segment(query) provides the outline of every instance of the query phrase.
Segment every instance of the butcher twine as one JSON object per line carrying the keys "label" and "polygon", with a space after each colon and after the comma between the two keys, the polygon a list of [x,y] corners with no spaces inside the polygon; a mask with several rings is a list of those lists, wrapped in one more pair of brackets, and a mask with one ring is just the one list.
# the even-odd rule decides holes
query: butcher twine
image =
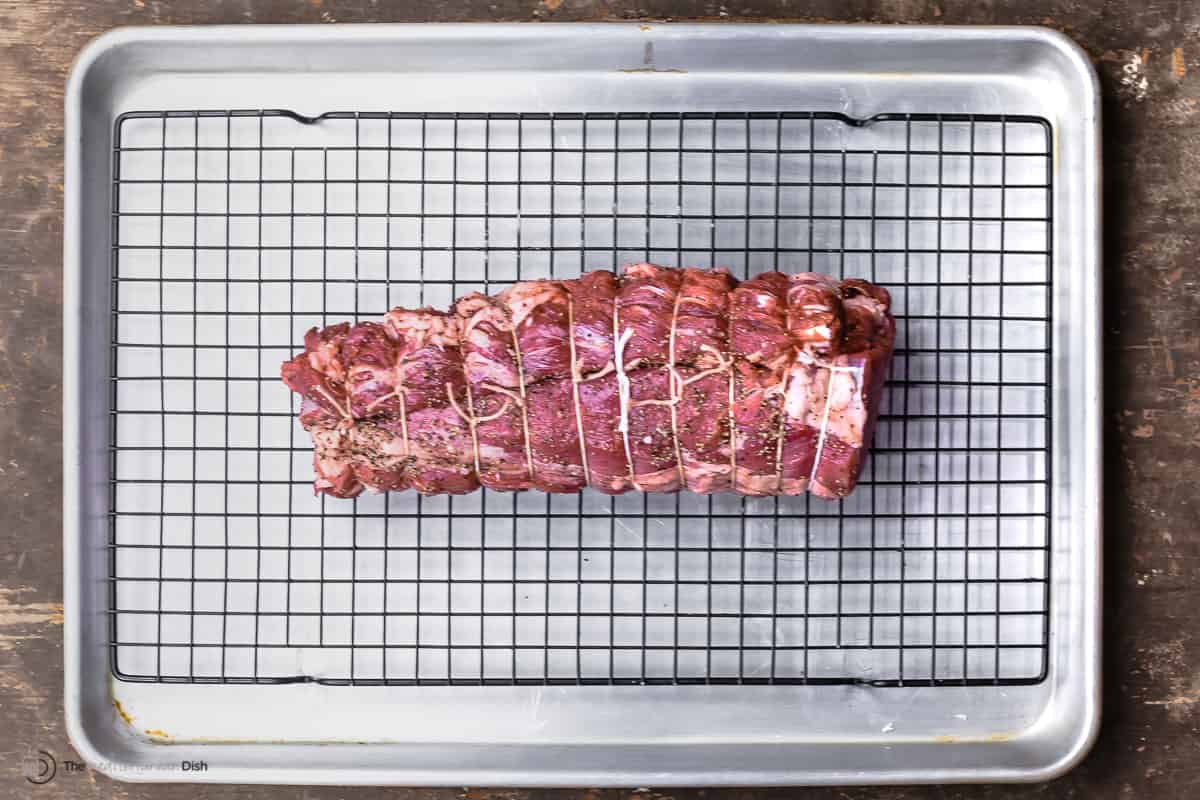
{"label": "butcher twine", "polygon": [[[469,407],[466,411],[459,406],[449,383],[445,384],[448,399],[455,411],[467,422],[471,429],[476,473],[482,477],[483,473],[480,466],[481,455],[477,435],[477,426],[484,423],[497,419],[506,414],[511,403],[524,408],[523,398],[506,388],[486,381],[480,382],[480,388],[505,396],[500,408],[491,414],[481,417],[474,414],[473,394],[470,381],[466,374],[464,357],[464,376]],[[460,348],[467,339],[481,316],[475,313],[460,331]]]}
{"label": "butcher twine", "polygon": [[[734,406],[736,394],[736,382],[735,359],[732,349],[728,356],[728,364],[729,374],[728,387],[729,393],[727,419],[729,436],[730,462],[731,469],[730,476],[730,490],[736,492],[737,488],[736,456],[737,448],[737,429],[735,423]],[[732,348],[732,330],[728,336],[726,346]]]}
{"label": "butcher twine", "polygon": [[[481,476],[480,453],[477,435],[477,429],[478,421],[474,415],[475,408],[470,381],[466,379],[465,364],[463,370],[466,395],[469,414],[465,413],[459,406],[455,397],[452,386],[449,382],[446,382],[445,387],[450,404],[459,415],[467,423],[471,433],[475,471],[477,476]],[[502,405],[501,411],[506,410],[508,403],[507,397]],[[462,346],[460,337],[460,353]]]}
{"label": "butcher twine", "polygon": [[632,328],[627,329],[617,336],[616,332],[618,328],[618,311],[617,306],[614,302],[614,335],[615,339],[614,356],[614,368],[616,372],[618,384],[618,396],[620,412],[618,431],[622,433],[630,479],[633,488],[644,492],[637,482],[632,463],[628,426],[628,415],[630,403],[631,384],[624,367],[624,349],[633,334]]}
{"label": "butcher twine", "polygon": [[411,453],[408,430],[406,401],[403,389],[403,376],[406,357],[401,354],[392,370],[394,383],[393,391],[380,397],[373,401],[367,406],[366,411],[371,411],[377,406],[394,396],[399,400],[401,429],[404,447],[404,458],[406,465]]}
{"label": "butcher twine", "polygon": [[682,299],[685,275],[681,279],[676,294],[669,333],[669,342],[668,365],[670,380],[669,384],[671,396],[670,407],[672,435],[676,457],[681,489],[687,488],[677,426],[677,405],[682,396],[683,386],[675,364],[675,347],[677,323],[680,303]]}
{"label": "butcher twine", "polygon": [[587,450],[582,417],[579,385],[582,380],[578,365],[574,332],[574,322],[573,295],[567,291],[568,315],[568,337],[570,357],[570,370],[572,382],[572,389],[580,451],[586,486],[591,486],[591,474],[587,458]]}
{"label": "butcher twine", "polygon": [[527,411],[527,402],[522,353],[520,348],[516,326],[512,321],[512,315],[506,306],[504,310],[510,321],[510,332],[513,343],[517,367],[521,402],[520,401],[528,472],[530,481],[534,481],[534,474]]}
{"label": "butcher twine", "polygon": [[825,408],[823,414],[817,449],[812,470],[809,479],[809,485],[813,485],[819,466],[827,434],[827,429],[831,405],[831,396],[834,388],[833,384],[837,373],[850,373],[856,376],[856,389],[861,393],[863,372],[863,366],[837,366],[830,364],[827,368],[830,372],[829,382],[825,395]]}
{"label": "butcher twine", "polygon": [[[779,424],[776,439],[776,446],[777,494],[783,494],[783,451],[789,417],[788,410],[788,400],[793,381],[792,367],[788,367],[783,383],[782,400],[780,406]],[[792,366],[796,365],[794,360]]]}

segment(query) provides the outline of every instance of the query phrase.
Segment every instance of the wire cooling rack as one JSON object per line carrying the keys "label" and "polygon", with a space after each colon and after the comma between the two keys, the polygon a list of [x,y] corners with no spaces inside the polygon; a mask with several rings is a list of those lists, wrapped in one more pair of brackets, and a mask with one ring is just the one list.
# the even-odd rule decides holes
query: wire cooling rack
{"label": "wire cooling rack", "polygon": [[[887,114],[861,122],[832,113],[426,114],[335,113],[311,120],[282,110],[127,113],[116,122],[113,159],[110,666],[120,680],[187,683],[496,684],[869,683],[880,686],[1034,683],[1044,677],[1048,647],[1051,201],[1051,129],[1038,117]],[[442,307],[472,289],[493,292],[518,279],[561,277],[638,260],[728,268],[739,277],[774,268],[866,277],[891,289],[898,321],[898,345],[872,457],[855,494],[843,501],[726,496],[498,493],[422,498],[410,492],[340,501],[312,495],[311,449],[277,371],[310,326],[379,316],[393,305]]]}

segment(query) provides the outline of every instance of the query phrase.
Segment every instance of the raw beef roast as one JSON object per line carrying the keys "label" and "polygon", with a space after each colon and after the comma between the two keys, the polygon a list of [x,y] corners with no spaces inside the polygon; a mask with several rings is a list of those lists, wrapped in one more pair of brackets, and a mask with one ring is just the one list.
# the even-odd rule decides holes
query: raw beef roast
{"label": "raw beef roast", "polygon": [[607,271],[590,272],[577,279],[520,282],[493,297],[476,293],[459,299],[451,311],[394,309],[381,323],[336,324],[305,335],[305,350],[282,366],[283,381],[301,396],[299,419],[314,441],[315,490],[337,497],[410,488],[426,494],[460,494],[479,488],[573,492],[588,487],[611,495],[626,492],[729,491],[758,496],[813,494],[828,499],[850,494],[861,472],[878,412],[896,332],[887,291],[866,281],[770,272],[739,283],[724,271],[635,264],[618,277]]}

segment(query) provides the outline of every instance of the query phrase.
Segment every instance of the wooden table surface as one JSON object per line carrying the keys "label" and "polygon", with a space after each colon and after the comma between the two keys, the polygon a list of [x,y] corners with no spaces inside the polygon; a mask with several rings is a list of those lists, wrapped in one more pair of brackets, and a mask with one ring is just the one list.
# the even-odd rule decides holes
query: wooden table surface
{"label": "wooden table surface", "polygon": [[[427,0],[178,0],[0,0],[0,796],[52,798],[279,798],[456,797],[534,800],[545,797],[739,798],[743,796],[837,798],[1155,797],[1200,797],[1200,273],[1200,3],[1183,0],[965,0],[749,0],[724,4],[699,0]],[[637,18],[900,22],[1047,25],[1070,34],[1093,57],[1102,78],[1104,101],[1104,316],[1106,485],[1104,723],[1096,749],[1080,767],[1057,781],[1038,787],[927,787],[830,790],[627,792],[579,792],[155,786],[116,783],[89,770],[66,771],[64,762],[77,759],[65,735],[62,709],[61,446],[63,99],[65,77],[74,56],[91,37],[117,25],[448,20],[560,20]],[[59,774],[44,786],[24,779],[27,758],[41,749],[56,757]]]}

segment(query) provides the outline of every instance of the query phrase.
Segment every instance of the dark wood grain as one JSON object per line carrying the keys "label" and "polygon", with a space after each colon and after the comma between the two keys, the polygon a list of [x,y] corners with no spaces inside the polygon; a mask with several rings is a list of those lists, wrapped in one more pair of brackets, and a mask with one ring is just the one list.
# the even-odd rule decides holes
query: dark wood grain
{"label": "dark wood grain", "polygon": [[1192,2],[993,0],[947,3],[930,0],[752,0],[722,4],[692,0],[593,3],[586,0],[453,0],[364,2],[256,0],[0,0],[0,796],[60,798],[318,798],[415,797],[521,800],[574,796],[600,800],[628,796],[626,792],[421,791],[121,785],[89,771],[60,774],[46,786],[33,786],[22,778],[22,758],[43,748],[61,761],[75,757],[64,732],[61,693],[61,325],[62,103],[65,75],[76,52],[92,37],[116,25],[214,23],[705,18],[953,23],[1038,23],[1064,30],[1082,44],[1098,65],[1104,88],[1105,268],[1106,539],[1104,729],[1092,756],[1068,776],[1041,787],[967,787],[638,793],[648,798],[732,800],[748,797],[880,798],[1137,797],[1200,797],[1200,390],[1200,34],[1200,4]]}

